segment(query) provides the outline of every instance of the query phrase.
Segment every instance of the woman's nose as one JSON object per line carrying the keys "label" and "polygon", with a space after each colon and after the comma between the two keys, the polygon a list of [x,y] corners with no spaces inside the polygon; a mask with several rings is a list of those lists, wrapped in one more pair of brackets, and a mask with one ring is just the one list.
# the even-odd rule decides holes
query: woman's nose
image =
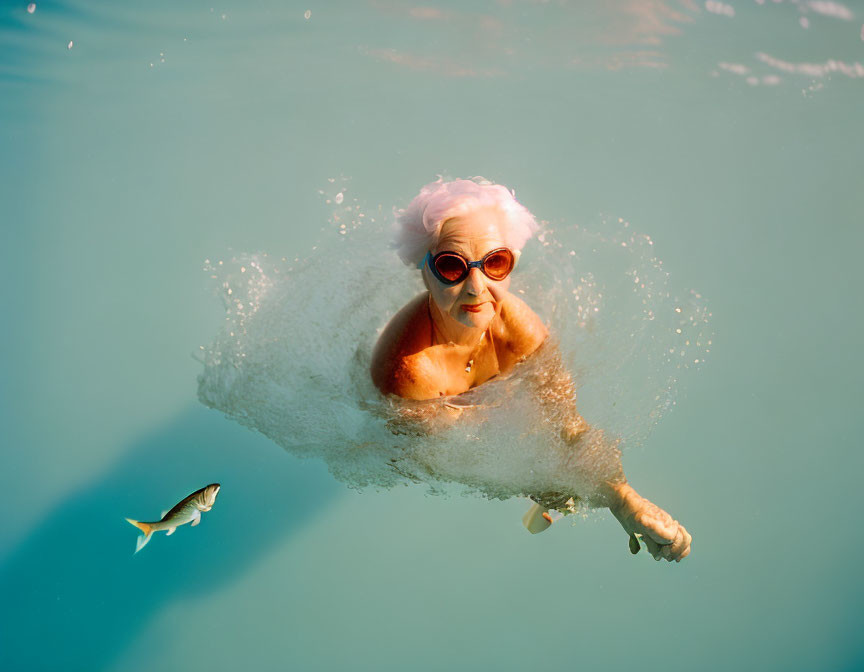
{"label": "woman's nose", "polygon": [[466,290],[469,296],[479,296],[483,294],[485,287],[484,277],[479,268],[471,268],[466,281]]}

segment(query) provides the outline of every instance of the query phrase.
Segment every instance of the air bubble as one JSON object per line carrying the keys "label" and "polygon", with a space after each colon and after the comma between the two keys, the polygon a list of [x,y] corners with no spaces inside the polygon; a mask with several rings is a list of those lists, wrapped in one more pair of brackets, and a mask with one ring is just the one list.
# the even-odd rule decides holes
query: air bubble
{"label": "air bubble", "polygon": [[[454,425],[444,426],[424,437],[388,430],[396,405],[404,412],[419,411],[434,416],[447,398],[425,402],[401,402],[381,397],[369,378],[370,356],[379,333],[395,313],[424,290],[420,274],[399,264],[378,264],[390,241],[389,226],[358,217],[351,221],[351,249],[346,244],[347,223],[308,222],[313,230],[321,225],[319,243],[286,266],[287,256],[240,255],[216,266],[217,284],[227,308],[224,329],[201,354],[204,366],[199,385],[199,399],[296,454],[323,458],[335,476],[356,488],[387,487],[411,481],[425,482],[436,493],[462,482],[471,491],[499,499],[532,492],[590,489],[606,467],[588,462],[565,468],[554,416],[536,404],[524,370],[551,372],[555,366],[542,349],[511,376],[503,376],[450,400],[471,406]],[[644,239],[628,235],[623,219],[618,223],[545,231],[546,248],[537,242],[511,278],[511,289],[547,323],[579,393],[579,411],[593,426],[622,441],[623,449],[640,445],[662,416],[675,405],[679,375],[703,360],[702,351],[676,347],[682,330],[675,307],[699,319],[687,328],[687,340],[709,343],[705,304],[684,289],[679,291],[647,246],[635,244],[625,252],[621,241]],[[343,180],[326,191],[345,195]],[[578,275],[570,253],[578,249]],[[652,291],[633,293],[634,283]],[[331,218],[345,209],[331,206]]]}

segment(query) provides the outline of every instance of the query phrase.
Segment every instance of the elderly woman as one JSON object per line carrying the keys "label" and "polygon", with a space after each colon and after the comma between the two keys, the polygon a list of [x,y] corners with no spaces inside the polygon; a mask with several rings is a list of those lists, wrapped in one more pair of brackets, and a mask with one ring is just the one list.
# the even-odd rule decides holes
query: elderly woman
{"label": "elderly woman", "polygon": [[[399,212],[397,242],[399,255],[405,263],[420,268],[427,291],[414,298],[391,319],[374,349],[371,372],[373,380],[382,393],[416,401],[457,395],[508,372],[538,351],[550,335],[544,323],[523,301],[509,292],[510,275],[517,263],[523,246],[538,228],[534,218],[505,187],[478,180],[439,181],[425,186],[405,210]],[[615,466],[592,495],[591,504],[608,507],[630,536],[631,551],[638,551],[640,535],[654,558],[679,561],[689,554],[691,539],[685,528],[664,511],[636,493],[623,476],[618,449],[600,434],[600,449]],[[539,402],[555,406],[562,436],[573,451],[598,450],[597,431],[592,432],[575,408],[575,390],[567,372],[558,366],[538,384]],[[531,532],[543,530],[553,521],[548,508],[564,508],[568,496],[551,494],[533,497],[538,503],[524,521]]]}

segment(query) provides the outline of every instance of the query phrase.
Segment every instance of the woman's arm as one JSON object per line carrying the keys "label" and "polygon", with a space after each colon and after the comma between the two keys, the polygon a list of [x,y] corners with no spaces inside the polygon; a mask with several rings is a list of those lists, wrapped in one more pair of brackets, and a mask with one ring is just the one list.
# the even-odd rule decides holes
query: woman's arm
{"label": "woman's arm", "polygon": [[[541,411],[547,420],[560,428],[559,432],[567,452],[563,457],[562,467],[575,470],[589,477],[595,484],[593,491],[579,494],[592,505],[609,509],[631,538],[631,551],[638,552],[639,547],[636,534],[642,538],[654,558],[679,561],[690,553],[691,537],[684,527],[663,510],[638,494],[627,482],[623,469],[617,440],[610,440],[603,431],[589,426],[576,409],[576,390],[570,374],[564,365],[556,345],[547,341],[531,358],[536,360],[527,372],[528,380]],[[541,505],[566,499],[564,495],[544,493],[537,499]]]}

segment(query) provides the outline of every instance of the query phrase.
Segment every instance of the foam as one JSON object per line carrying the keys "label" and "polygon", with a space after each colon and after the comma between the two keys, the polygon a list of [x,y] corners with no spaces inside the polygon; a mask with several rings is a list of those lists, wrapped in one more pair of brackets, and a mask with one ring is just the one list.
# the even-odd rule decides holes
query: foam
{"label": "foam", "polygon": [[[323,458],[334,476],[355,488],[390,488],[399,484],[424,483],[435,493],[452,492],[453,488],[494,498],[545,493],[578,493],[586,497],[614,468],[608,451],[585,449],[576,454],[558,436],[559,419],[536,404],[531,379],[556,364],[556,350],[549,346],[509,377],[488,383],[458,397],[418,403],[380,397],[368,374],[372,346],[389,318],[423,288],[418,271],[406,269],[388,247],[389,231],[382,221],[375,222],[338,184],[328,201],[334,212],[317,246],[297,260],[250,253],[206,265],[226,308],[225,327],[210,345],[201,347],[203,371],[199,378],[200,401],[266,436],[297,456]],[[596,447],[617,439],[623,449],[641,444],[656,424],[675,403],[682,373],[702,365],[711,345],[707,308],[698,293],[684,291],[678,299],[648,236],[635,234],[623,220],[602,220],[590,227],[546,224],[537,241],[528,243],[510,287],[547,321],[557,341],[564,367],[572,372],[579,391],[578,409],[595,429],[583,443]],[[467,406],[455,422],[453,405]]]}

